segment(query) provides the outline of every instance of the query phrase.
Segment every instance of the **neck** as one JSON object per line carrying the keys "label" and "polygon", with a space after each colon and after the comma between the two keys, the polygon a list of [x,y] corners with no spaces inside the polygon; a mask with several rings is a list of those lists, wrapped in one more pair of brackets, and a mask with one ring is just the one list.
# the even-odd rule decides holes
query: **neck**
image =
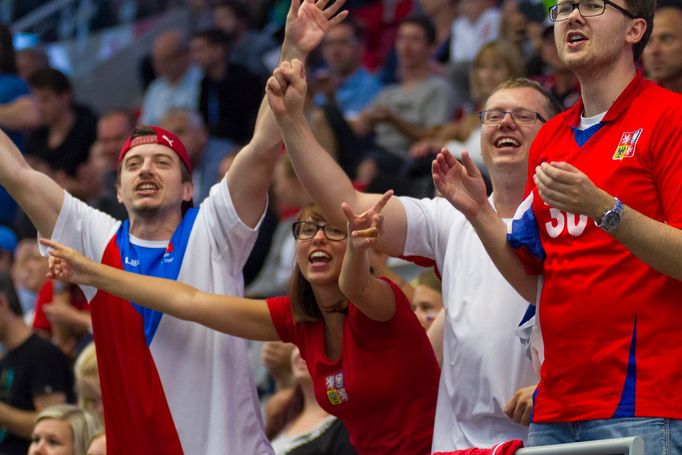
{"label": "neck", "polygon": [[491,172],[491,178],[493,189],[493,199],[496,211],[499,217],[504,218],[512,218],[521,202],[523,201],[523,197],[527,176],[527,170],[525,164],[522,166],[517,166],[512,169],[504,169]]}
{"label": "neck", "polygon": [[584,72],[576,72],[581,86],[581,91],[584,107],[583,115],[587,117],[591,117],[607,111],[631,81],[636,74],[636,70],[631,57],[629,60],[622,58],[613,65],[600,65],[600,68],[594,71]]}
{"label": "neck", "polygon": [[304,404],[302,414],[316,412],[318,413],[321,412],[326,413],[320,406],[315,398],[314,389],[312,382],[303,382],[300,384],[302,392]]}
{"label": "neck", "polygon": [[423,80],[430,74],[429,71],[428,65],[419,65],[421,66],[408,67],[401,67],[400,70],[401,81],[403,85],[408,85],[417,83]]}
{"label": "neck", "polygon": [[51,134],[61,133],[65,136],[71,129],[75,123],[76,117],[73,108],[68,108],[64,114],[59,116],[55,121],[55,122],[48,126]]}
{"label": "neck", "polygon": [[664,81],[660,81],[659,84],[663,87],[667,89],[678,93],[682,93],[682,75],[681,75],[676,78]]}
{"label": "neck", "polygon": [[6,328],[7,330],[3,337],[2,342],[7,351],[13,350],[25,342],[29,338],[32,333],[31,329],[26,325],[20,317],[16,316],[12,316],[15,320],[8,323]]}
{"label": "neck", "polygon": [[223,79],[226,73],[227,67],[227,63],[224,61],[216,64],[211,68],[207,72],[208,77],[213,80],[219,80]]}
{"label": "neck", "polygon": [[130,225],[130,234],[140,239],[154,241],[165,241],[170,239],[177,228],[182,218],[181,213],[179,210],[165,217],[157,215],[155,216],[146,216],[138,214],[129,213]]}

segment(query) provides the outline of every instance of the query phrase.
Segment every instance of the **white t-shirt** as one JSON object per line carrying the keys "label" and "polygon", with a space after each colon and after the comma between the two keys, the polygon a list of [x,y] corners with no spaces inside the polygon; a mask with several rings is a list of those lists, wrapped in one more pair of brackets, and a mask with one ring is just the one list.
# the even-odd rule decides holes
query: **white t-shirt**
{"label": "white t-shirt", "polygon": [[483,45],[498,38],[500,29],[501,17],[501,13],[496,7],[491,7],[482,13],[480,17],[472,24],[467,17],[459,17],[453,23],[451,29],[451,62],[473,61]]}
{"label": "white t-shirt", "polygon": [[477,447],[489,447],[501,441],[527,438],[527,428],[512,422],[503,412],[503,407],[517,389],[537,383],[538,379],[529,358],[525,357],[522,343],[514,334],[529,304],[508,284],[495,267],[470,223],[444,198],[418,200],[413,198],[401,197],[408,221],[404,255],[433,259],[442,276],[442,287],[446,318],[443,346],[443,361],[436,412],[432,451],[449,451]]}
{"label": "white t-shirt", "polygon": [[[250,371],[246,340],[222,334],[195,323],[179,320],[163,313],[148,346],[163,388],[161,396],[165,396],[184,454],[272,454],[272,449],[264,434],[258,399]],[[177,279],[204,291],[218,294],[239,295],[243,293],[242,268],[256,239],[257,230],[244,225],[235,211],[225,180],[212,188],[209,196],[201,205],[188,233],[187,245]],[[72,197],[67,193],[52,236],[54,240],[61,242],[100,262],[105,249],[117,232],[120,222]],[[147,248],[163,247],[169,242],[149,242],[131,237],[130,243]],[[128,365],[120,364],[120,378],[111,379],[125,381]],[[83,287],[88,300],[92,300],[98,290],[91,288]],[[115,337],[107,343],[117,343]],[[145,389],[150,384],[140,384]]]}

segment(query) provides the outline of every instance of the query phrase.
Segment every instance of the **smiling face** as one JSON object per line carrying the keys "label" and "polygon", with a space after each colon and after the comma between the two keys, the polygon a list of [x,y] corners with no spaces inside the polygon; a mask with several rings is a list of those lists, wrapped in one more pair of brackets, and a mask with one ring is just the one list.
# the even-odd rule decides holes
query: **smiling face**
{"label": "smiling face", "polygon": [[131,216],[152,217],[175,211],[181,213],[182,202],[191,200],[193,189],[191,181],[183,182],[180,158],[170,148],[157,144],[143,144],[134,147],[127,152],[121,164],[120,179],[117,191],[119,202],[123,203]]}
{"label": "smiling face", "polygon": [[[313,286],[324,286],[337,285],[346,248],[346,240],[331,241],[327,238],[322,229],[318,229],[314,236],[309,239],[296,239],[296,258],[297,264],[304,278]],[[327,224],[326,220],[313,214],[308,214],[300,219],[320,226]],[[331,226],[326,229],[334,229],[340,233],[347,231],[341,226]]]}
{"label": "smiling face", "polygon": [[73,433],[69,424],[61,420],[48,418],[39,421],[34,428],[29,448],[28,455],[69,455],[73,454]]}
{"label": "smiling face", "polygon": [[[532,142],[543,124],[539,119],[535,123],[519,125],[513,121],[510,115],[506,114],[500,124],[483,124],[481,132],[481,146],[483,159],[492,176],[497,172],[504,172],[511,168],[526,171],[528,153]],[[545,119],[550,117],[546,111],[544,97],[538,90],[528,87],[504,88],[493,93],[486,103],[485,110],[498,109],[505,111],[514,111],[520,109],[524,109],[540,113]]]}

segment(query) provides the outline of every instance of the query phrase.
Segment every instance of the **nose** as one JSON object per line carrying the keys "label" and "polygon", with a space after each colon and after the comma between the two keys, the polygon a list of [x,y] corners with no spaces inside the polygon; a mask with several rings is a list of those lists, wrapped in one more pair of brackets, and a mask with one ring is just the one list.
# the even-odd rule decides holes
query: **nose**
{"label": "nose", "polygon": [[313,237],[314,242],[315,241],[326,241],[326,237],[323,231],[323,228],[319,228]]}
{"label": "nose", "polygon": [[512,117],[511,113],[509,112],[505,112],[501,122],[500,121],[499,128],[506,128],[515,129],[517,126]]}
{"label": "nose", "polygon": [[573,9],[571,13],[569,15],[567,19],[570,22],[574,22],[577,20],[583,21],[583,17],[579,10],[579,4],[573,4]]}

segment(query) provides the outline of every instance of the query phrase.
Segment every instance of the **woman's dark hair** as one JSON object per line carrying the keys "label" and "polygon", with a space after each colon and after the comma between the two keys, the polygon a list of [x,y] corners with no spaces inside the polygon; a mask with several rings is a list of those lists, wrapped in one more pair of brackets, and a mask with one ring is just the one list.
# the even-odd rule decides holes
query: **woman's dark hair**
{"label": "woman's dark hair", "polygon": [[298,383],[293,389],[291,397],[266,420],[264,430],[267,438],[271,440],[281,433],[287,425],[303,412],[304,400],[302,388]]}
{"label": "woman's dark hair", "polygon": [[12,35],[8,26],[4,24],[0,24],[0,73],[5,73],[16,74],[17,72],[16,59],[15,52],[12,40]]}
{"label": "woman's dark hair", "polygon": [[[313,293],[311,284],[305,279],[300,270],[299,265],[295,263],[290,282],[289,295],[291,303],[292,315],[295,322],[314,322],[320,319],[322,315]],[[305,220],[309,221],[322,222],[327,221],[315,204],[310,204],[302,209],[297,217],[297,221]]]}

